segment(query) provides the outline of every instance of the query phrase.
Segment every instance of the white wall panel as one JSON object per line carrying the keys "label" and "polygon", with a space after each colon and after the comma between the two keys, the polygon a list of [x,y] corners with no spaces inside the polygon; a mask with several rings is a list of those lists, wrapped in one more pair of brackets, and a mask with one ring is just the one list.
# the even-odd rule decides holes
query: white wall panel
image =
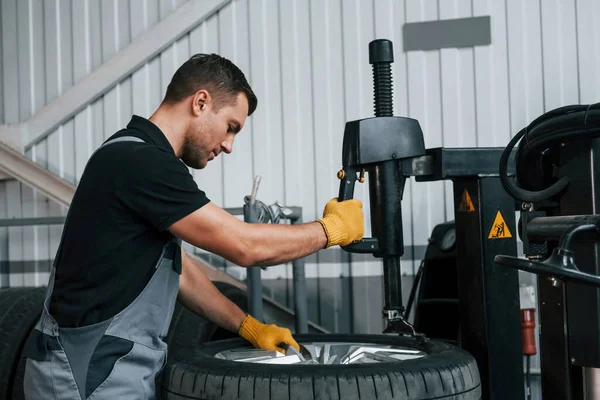
{"label": "white wall panel", "polygon": [[59,68],[59,44],[60,38],[58,26],[58,7],[55,1],[44,2],[44,22],[43,20],[45,42],[44,40],[45,53],[45,57],[43,61],[45,65],[45,77],[46,103],[49,103],[52,99],[56,98],[59,93],[59,79],[60,75]]}
{"label": "white wall panel", "polygon": [[[313,101],[313,132],[315,144],[315,175],[316,203],[317,213],[322,214],[322,209],[327,202],[337,195],[339,188],[339,181],[334,173],[341,167],[341,140],[343,135],[344,117],[344,112],[342,103],[344,86],[342,68],[343,63],[342,44],[342,13],[340,1],[323,2],[317,1],[311,1],[310,5],[311,43],[311,58],[313,75],[312,79]],[[326,268],[321,268],[317,270],[319,278],[329,274],[341,275],[342,253],[334,252],[331,265]],[[305,219],[314,219],[314,216],[307,215]],[[321,260],[321,254],[317,254],[317,260]],[[287,201],[293,202],[293,198]]]}
{"label": "white wall panel", "polygon": [[[8,228],[4,227],[0,227],[0,288],[9,287],[9,247],[8,243],[9,239]],[[0,218],[7,218],[7,188],[6,181],[2,181],[0,184]]]}
{"label": "white wall panel", "polygon": [[[158,20],[158,2],[149,3],[144,0],[131,0],[130,4],[131,26],[130,24],[131,39],[134,40],[140,36],[151,26]],[[150,88],[151,88],[149,76],[150,72],[150,65],[148,64],[134,73],[131,78],[132,90],[132,113],[139,115],[149,115],[150,111]]]}
{"label": "white wall panel", "polygon": [[94,69],[102,65],[103,60],[102,43],[101,36],[102,38],[102,20],[101,5],[100,0],[88,0],[86,4],[88,5],[88,10],[89,26],[88,30],[89,34],[89,41],[88,45],[90,50],[92,69]]}
{"label": "white wall panel", "polygon": [[580,102],[585,104],[598,102],[600,95],[600,56],[600,4],[594,0],[576,0],[576,20],[578,45],[577,49],[579,78],[578,85],[580,92]]}
{"label": "white wall panel", "polygon": [[93,115],[91,106],[88,107],[77,115],[76,115],[73,121],[75,134],[74,135],[74,176],[72,182],[74,183],[78,183],[82,175],[87,162],[93,151],[96,148],[94,140],[94,129],[91,124]]}
{"label": "white wall panel", "polygon": [[575,19],[575,1],[549,0],[541,7],[542,49],[543,70],[545,94],[544,98],[545,108],[553,109],[565,104],[573,104],[579,102],[579,96],[577,80],[577,53]]}
{"label": "white wall panel", "polygon": [[[251,116],[246,122],[244,128],[236,137],[231,155],[222,154],[222,168],[223,182],[237,182],[236,185],[224,186],[224,193],[223,206],[228,207],[238,207],[241,203],[240,199],[251,192],[253,173],[253,160],[256,156],[256,148],[252,146],[254,129]],[[222,9],[219,15],[218,33],[219,39],[219,53],[228,58],[242,69],[250,74],[250,56],[253,52],[248,39],[249,35],[248,18],[248,2],[233,2]],[[263,190],[268,190],[261,181],[259,193],[264,194]],[[276,12],[278,7],[272,7]],[[283,153],[278,150],[278,154]],[[262,157],[267,156],[262,153]]]}
{"label": "white wall panel", "polygon": [[57,26],[58,50],[58,69],[59,73],[58,88],[60,94],[73,85],[74,81],[73,72],[73,43],[72,24],[71,1],[67,0],[58,0]]}
{"label": "white wall panel", "polygon": [[[23,240],[22,244],[23,254],[23,286],[36,286],[37,275],[34,270],[29,274],[29,269],[25,269],[26,260],[35,259],[36,254],[35,227],[31,226],[25,226],[23,229]],[[23,184],[21,184],[21,194],[22,216],[32,216],[35,212],[35,207],[34,190]]]}
{"label": "white wall panel", "polygon": [[[23,227],[12,226],[14,227],[8,227],[8,254],[9,268],[9,286],[14,287],[23,286],[24,282],[24,278],[23,273],[16,269],[16,271],[11,271],[11,264],[19,266],[24,261],[24,248]],[[7,218],[22,218],[22,212],[21,183],[17,181],[12,180],[6,182],[6,202]]]}
{"label": "white wall panel", "polygon": [[[211,162],[204,170],[199,171],[195,171],[194,176],[200,188],[205,191],[208,198],[216,204],[224,205],[223,184],[223,156]],[[190,33],[191,54],[202,53],[220,53],[218,29],[219,31],[219,16],[218,14],[211,17]],[[161,97],[164,96],[170,77],[161,79],[163,88],[161,92]],[[236,179],[236,184],[244,185],[244,183]],[[240,136],[246,134],[240,132]]]}
{"label": "white wall panel", "polygon": [[[5,96],[4,89],[4,66],[3,62],[4,58],[3,49],[3,42],[4,41],[0,40],[0,123],[4,121],[4,100]],[[2,27],[3,23],[2,12],[2,5],[0,2],[0,34],[4,35],[3,29]],[[2,283],[1,281],[0,286],[1,288]]]}
{"label": "white wall panel", "polygon": [[89,45],[90,41],[90,19],[89,12],[90,6],[88,1],[72,2],[72,10],[73,24],[72,28],[73,44],[73,76],[74,82],[78,82],[84,77],[92,71],[92,57],[91,50]]}
{"label": "white wall panel", "polygon": [[[474,61],[472,48],[465,49],[440,49],[440,55],[441,75],[440,79],[442,104],[441,117],[441,135],[444,147],[476,147],[474,84]],[[439,19],[467,18],[472,17],[471,0],[453,0],[439,3]],[[454,199],[452,182],[444,181],[445,208],[444,219],[449,220],[454,219]]]}
{"label": "white wall panel", "polygon": [[[282,101],[281,84],[281,74],[279,50],[279,34],[278,29],[279,19],[277,13],[279,3],[275,0],[248,2],[249,17],[252,22],[249,27],[249,47],[251,56],[250,63],[249,79],[258,98],[262,100],[262,112],[256,114],[252,119],[254,144],[252,153],[254,160],[254,173],[262,177],[260,192],[261,197],[271,200],[283,198],[283,162],[281,106]],[[242,180],[239,187],[242,191],[238,195],[245,189],[247,195],[250,185]],[[224,198],[226,202],[233,202],[227,190]],[[221,48],[225,49],[225,43],[221,42]]]}
{"label": "white wall panel", "polygon": [[[64,160],[62,143],[64,136],[64,128],[61,127],[48,137],[46,149],[47,149],[47,155],[48,169],[57,175],[62,177],[64,173]],[[62,231],[62,226],[53,225],[49,227],[49,252],[52,258],[55,256],[58,248]],[[48,212],[50,216],[59,216],[64,215],[63,208],[62,206],[55,202],[50,202],[48,206]]]}
{"label": "white wall panel", "polygon": [[124,79],[117,87],[118,89],[118,98],[116,119],[116,123],[119,129],[123,127],[128,123],[131,118],[132,110],[132,81],[131,77]]}
{"label": "white wall panel", "polygon": [[[511,137],[522,128],[525,121],[531,121],[544,111],[543,85],[542,62],[540,17],[540,8],[538,2],[523,2],[516,0],[508,0],[507,5],[507,10],[513,22],[511,29],[507,32],[512,51],[508,60],[510,79],[509,91],[510,93]],[[523,67],[528,64],[530,68]]]}
{"label": "white wall panel", "polygon": [[32,114],[32,80],[30,79],[32,75],[33,65],[29,44],[32,40],[28,22],[30,18],[30,13],[31,9],[29,1],[19,1],[17,4],[17,37],[18,59],[20,77],[19,88],[19,118],[26,119]]}
{"label": "white wall panel", "polygon": [[[313,179],[314,158],[314,138],[312,134],[312,107],[306,106],[312,103],[312,88],[303,83],[311,81],[310,59],[304,55],[310,54],[310,41],[308,19],[308,0],[303,1],[283,2],[279,4],[280,32],[281,88],[282,94],[282,145],[285,150],[283,161],[284,180],[283,185],[283,197],[279,200],[284,204],[304,204],[304,215],[312,215],[314,211],[315,190],[313,185],[304,185],[305,179]],[[251,130],[239,136],[237,145],[246,155],[250,154],[242,149],[251,147]],[[305,265],[306,272],[312,276],[317,276],[317,263],[310,262]],[[250,54],[244,52],[244,58],[240,64],[240,68],[247,68]],[[244,180],[252,181],[252,169],[248,168]],[[285,270],[286,277],[293,277],[289,264]],[[247,191],[250,186],[246,184],[240,186]],[[251,158],[244,163],[251,166],[252,162]],[[247,122],[246,126],[251,129],[253,124]],[[235,2],[234,7],[240,8]],[[242,138],[247,141],[242,144]],[[240,14],[245,15],[241,9]]]}
{"label": "white wall panel", "polygon": [[1,52],[2,66],[0,70],[0,123],[15,123],[23,121],[126,46],[180,6],[183,1],[135,0],[46,0],[2,0],[0,6],[1,14]]}
{"label": "white wall panel", "polygon": [[[407,53],[408,95],[408,116],[418,120],[422,128],[426,147],[438,147],[443,145],[442,134],[441,68],[440,51],[426,51]],[[410,211],[413,221],[413,244],[424,244],[434,225],[445,220],[445,200],[444,186],[442,182],[432,182],[430,183],[419,183],[413,186],[411,194],[414,207]],[[434,1],[425,1],[421,2],[406,2],[406,22],[415,22],[439,19],[438,14],[438,3]],[[400,43],[396,43],[395,49],[399,49]],[[429,199],[437,200],[429,203]],[[420,206],[427,204],[427,207]]]}
{"label": "white wall panel", "polygon": [[17,0],[3,0],[1,4],[2,32],[3,71],[4,109],[4,123],[15,123],[19,122],[19,93],[20,95],[19,80],[18,49],[17,32]]}
{"label": "white wall panel", "polygon": [[473,16],[491,16],[491,39],[492,45],[484,47],[478,47],[474,49],[475,54],[477,121],[477,144],[481,147],[488,147],[505,146],[513,134],[510,127],[509,95],[508,97],[509,80],[507,66],[509,58],[507,44],[507,19],[505,2],[490,0],[472,2]]}
{"label": "white wall panel", "polygon": [[148,107],[147,111],[144,115],[149,117],[154,110],[159,106],[162,100],[164,94],[161,90],[157,82],[160,82],[160,61],[159,57],[156,57],[147,64],[148,70]]}
{"label": "white wall panel", "polygon": [[[48,266],[55,255],[50,253],[50,230],[51,226],[46,225],[34,226],[34,237],[35,249],[33,254],[27,254],[27,258],[36,262],[43,273],[36,274],[36,279],[35,286],[46,285],[48,278],[44,275],[49,272]],[[45,217],[49,216],[50,206],[51,201],[45,196],[34,190],[33,195],[35,206],[33,217]],[[47,141],[43,141],[39,145],[32,149],[31,159],[41,165],[46,164],[47,152]],[[58,235],[56,227],[54,227],[53,235]]]}

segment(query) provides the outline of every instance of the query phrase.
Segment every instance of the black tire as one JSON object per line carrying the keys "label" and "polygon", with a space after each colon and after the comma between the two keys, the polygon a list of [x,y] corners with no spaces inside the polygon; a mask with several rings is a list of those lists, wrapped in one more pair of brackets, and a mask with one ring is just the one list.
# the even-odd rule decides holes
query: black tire
{"label": "black tire", "polygon": [[28,288],[12,288],[0,290],[0,400],[20,400],[24,398],[23,391],[24,362],[21,362],[21,354],[25,341],[41,315],[46,287]]}
{"label": "black tire", "polygon": [[178,354],[177,360],[168,364],[163,374],[161,398],[169,400],[182,399],[264,399],[291,400],[342,399],[346,400],[361,399],[434,399],[477,400],[481,399],[480,377],[475,360],[471,355],[459,348],[443,342],[429,340],[422,346],[412,338],[383,335],[359,335],[323,334],[319,335],[294,335],[299,342],[323,341],[336,342],[358,342],[406,346],[426,352],[426,357],[394,363],[335,365],[271,365],[238,362],[214,358],[215,354],[221,351],[250,345],[241,338],[206,343]]}

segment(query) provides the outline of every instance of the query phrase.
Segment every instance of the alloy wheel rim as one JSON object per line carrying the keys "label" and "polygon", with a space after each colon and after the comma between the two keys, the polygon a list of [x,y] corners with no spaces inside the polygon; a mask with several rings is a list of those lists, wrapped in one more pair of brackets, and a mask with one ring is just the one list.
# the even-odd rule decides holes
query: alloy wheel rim
{"label": "alloy wheel rim", "polygon": [[290,348],[283,354],[277,351],[256,349],[245,347],[241,347],[222,351],[214,355],[215,358],[239,362],[262,364],[277,364],[281,365],[294,364],[335,365],[348,365],[393,362],[399,362],[426,357],[427,353],[410,347],[390,345],[384,345],[369,343],[345,342],[303,342],[302,344],[310,354],[305,357],[294,349]]}

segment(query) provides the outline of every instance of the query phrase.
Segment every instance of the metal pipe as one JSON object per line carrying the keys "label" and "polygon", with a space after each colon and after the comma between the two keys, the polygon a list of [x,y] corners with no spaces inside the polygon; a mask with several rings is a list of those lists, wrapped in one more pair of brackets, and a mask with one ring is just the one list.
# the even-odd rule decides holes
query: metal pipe
{"label": "metal pipe", "polygon": [[575,236],[585,232],[591,232],[598,233],[598,226],[594,224],[588,224],[581,224],[575,225],[566,230],[561,238],[559,243],[559,247],[566,250],[572,250],[572,245],[575,240]]}
{"label": "metal pipe", "polygon": [[244,213],[244,209],[241,207],[232,207],[228,208],[224,208],[225,211],[233,215],[243,215]]}
{"label": "metal pipe", "polygon": [[[306,291],[305,260],[303,257],[292,262],[293,276],[293,282],[295,315],[296,331],[298,333],[308,333],[308,311]],[[292,220],[292,224],[300,224],[303,222],[300,208],[300,216]]]}
{"label": "metal pipe", "polygon": [[403,309],[402,303],[401,280],[400,257],[383,257],[384,281],[384,310],[397,310],[402,311]]}
{"label": "metal pipe", "polygon": [[402,214],[401,202],[406,179],[402,174],[400,165],[397,161],[393,160],[377,164],[369,168],[369,188],[371,221],[371,225],[373,236],[379,240],[379,250],[375,253],[375,257],[401,257],[404,253]]}
{"label": "metal pipe", "polygon": [[[587,224],[593,224],[600,227],[600,215],[575,215],[573,216],[564,216],[538,217],[532,218],[527,224],[527,236],[530,241],[538,241],[538,242],[559,240],[566,231],[573,226]],[[597,238],[597,233],[593,235]]]}
{"label": "metal pipe", "polygon": [[[261,271],[260,267],[247,267],[248,306],[249,314],[260,321],[264,320],[263,314],[262,293]],[[244,221],[248,223],[257,223],[257,211],[255,206],[246,203],[243,208],[244,214]]]}
{"label": "metal pipe", "polygon": [[67,217],[60,217],[49,217],[27,218],[16,218],[0,219],[0,227],[18,226],[47,225],[63,224]]}
{"label": "metal pipe", "polygon": [[298,223],[302,223],[302,207],[297,207],[293,206],[291,207],[283,207],[282,206],[281,211],[285,219],[289,219],[290,220],[292,224]]}

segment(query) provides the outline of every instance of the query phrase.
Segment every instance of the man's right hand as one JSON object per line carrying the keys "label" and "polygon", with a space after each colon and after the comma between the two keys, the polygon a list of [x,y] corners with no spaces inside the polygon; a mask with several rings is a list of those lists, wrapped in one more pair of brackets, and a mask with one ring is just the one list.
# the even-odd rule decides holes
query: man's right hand
{"label": "man's right hand", "polygon": [[364,217],[362,209],[362,203],[356,199],[340,201],[336,198],[334,198],[327,203],[324,210],[323,217],[317,221],[322,225],[327,237],[327,241],[326,248],[337,245],[344,246],[348,245],[354,241],[362,238],[364,234]]}

